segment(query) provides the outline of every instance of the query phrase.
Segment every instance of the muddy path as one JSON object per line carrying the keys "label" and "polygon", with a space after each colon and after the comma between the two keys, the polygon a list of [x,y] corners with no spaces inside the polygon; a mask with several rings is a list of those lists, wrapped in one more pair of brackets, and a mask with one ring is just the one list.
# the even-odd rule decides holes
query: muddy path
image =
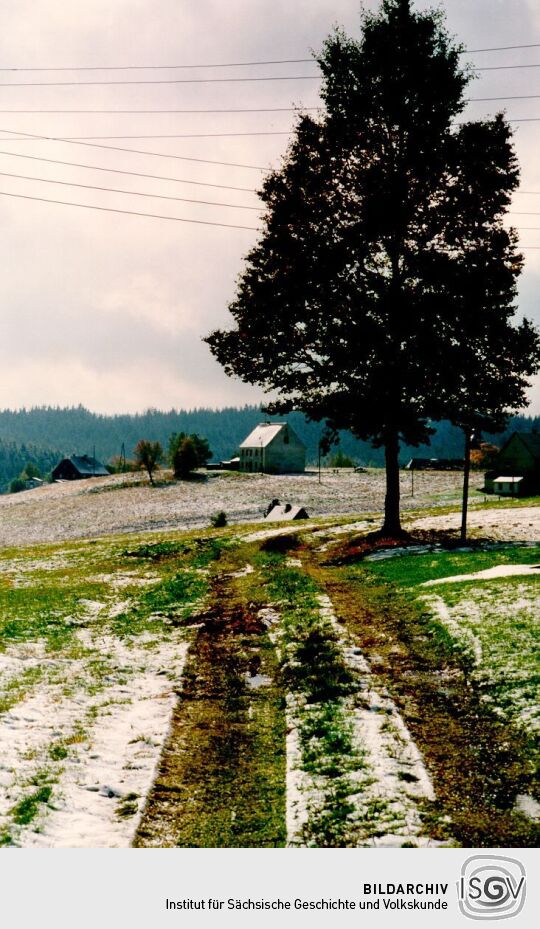
{"label": "muddy path", "polygon": [[201,624],[190,654],[172,721],[170,733],[134,843],[135,847],[277,847],[285,844],[285,729],[284,699],[276,680],[276,656],[255,604],[246,604],[239,595],[234,577],[217,578],[213,581],[211,605],[196,621]]}
{"label": "muddy path", "polygon": [[[486,709],[456,654],[444,648],[425,615],[387,586],[370,583],[354,563],[354,544],[346,538],[320,550],[320,540],[309,532],[239,544],[215,565],[207,610],[188,621],[198,629],[188,659],[164,752],[133,844],[137,847],[280,847],[292,842],[288,830],[291,778],[289,693],[283,647],[265,615],[276,603],[269,577],[282,573],[289,586],[289,609],[307,612],[306,602],[294,605],[291,590],[302,589],[301,577],[314,586],[311,597],[327,597],[339,628],[329,636],[332,650],[340,636],[339,629],[365,662],[374,689],[388,695],[421,756],[433,788],[434,800],[416,802],[422,828],[409,836],[386,836],[398,845],[438,844],[468,847],[531,847],[539,841],[537,824],[515,809],[517,795],[534,794],[533,771],[524,737]],[[358,771],[353,771],[347,787],[345,829],[336,845],[384,844],[388,826],[381,808],[390,802],[385,781],[378,800],[362,790]],[[353,701],[340,704],[350,715],[344,726],[363,716]],[[277,601],[287,624],[286,585]],[[397,772],[405,792],[416,779]],[[333,845],[322,833],[306,844]],[[323,816],[335,827],[336,812],[327,806]],[[312,672],[305,666],[302,672],[307,679]],[[312,666],[322,665],[315,655]]]}
{"label": "muddy path", "polygon": [[530,747],[521,733],[489,712],[456,656],[444,650],[434,636],[425,616],[385,586],[367,585],[358,574],[348,567],[349,544],[345,543],[324,554],[304,550],[304,569],[316,578],[331,599],[339,622],[351,633],[369,663],[372,672],[390,692],[423,757],[435,788],[436,802],[432,815],[431,829],[434,837],[448,838],[465,847],[534,847],[540,839],[539,826],[514,809],[518,795],[537,792],[534,768],[530,761]]}

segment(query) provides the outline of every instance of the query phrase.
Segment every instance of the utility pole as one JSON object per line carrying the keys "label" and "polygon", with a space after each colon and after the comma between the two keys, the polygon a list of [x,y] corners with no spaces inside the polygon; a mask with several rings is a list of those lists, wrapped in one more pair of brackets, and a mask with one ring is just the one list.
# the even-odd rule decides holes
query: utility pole
{"label": "utility pole", "polygon": [[473,432],[470,426],[464,426],[463,429],[465,438],[464,459],[464,473],[463,486],[462,513],[460,539],[462,543],[466,543],[467,533],[467,521],[468,499],[470,464],[471,443],[473,436]]}

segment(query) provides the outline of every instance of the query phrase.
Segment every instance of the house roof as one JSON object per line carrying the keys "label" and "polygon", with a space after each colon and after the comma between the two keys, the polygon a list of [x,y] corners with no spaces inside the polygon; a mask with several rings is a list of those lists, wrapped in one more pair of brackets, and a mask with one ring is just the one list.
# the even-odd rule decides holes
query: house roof
{"label": "house roof", "polygon": [[505,451],[513,440],[519,439],[536,462],[540,465],[540,434],[536,432],[515,432],[509,437],[500,450],[500,454]]}
{"label": "house roof", "polygon": [[532,456],[536,459],[540,461],[540,434],[533,432],[521,432],[517,434]]}
{"label": "house roof", "polygon": [[494,483],[518,483],[523,480],[522,476],[517,477],[511,476],[500,476],[494,479]]}
{"label": "house roof", "polygon": [[240,448],[255,447],[260,448],[268,446],[283,428],[287,427],[288,423],[259,423],[240,445]]}
{"label": "house roof", "polygon": [[294,506],[290,504],[280,505],[282,504],[276,504],[264,518],[269,521],[292,520],[309,518],[305,509],[300,506]]}
{"label": "house roof", "polygon": [[90,456],[86,455],[81,456],[71,455],[70,460],[74,466],[81,474],[85,474],[89,476],[107,476],[109,473],[102,463]]}

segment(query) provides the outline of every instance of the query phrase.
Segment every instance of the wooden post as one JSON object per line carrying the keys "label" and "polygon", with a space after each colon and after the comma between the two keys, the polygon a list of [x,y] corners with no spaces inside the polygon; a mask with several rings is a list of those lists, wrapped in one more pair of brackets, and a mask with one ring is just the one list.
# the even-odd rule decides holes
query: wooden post
{"label": "wooden post", "polygon": [[470,427],[463,427],[465,438],[465,447],[464,468],[463,487],[462,512],[460,539],[462,543],[466,542],[467,534],[467,519],[468,499],[470,462],[471,440],[472,432]]}

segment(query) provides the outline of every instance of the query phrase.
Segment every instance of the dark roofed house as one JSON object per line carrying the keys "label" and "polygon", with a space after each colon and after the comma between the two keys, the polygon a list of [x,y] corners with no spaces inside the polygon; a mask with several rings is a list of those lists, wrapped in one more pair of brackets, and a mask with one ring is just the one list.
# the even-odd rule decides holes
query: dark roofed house
{"label": "dark roofed house", "polygon": [[412,458],[404,468],[408,470],[459,470],[463,469],[464,463],[464,459],[436,458]]}
{"label": "dark roofed house", "polygon": [[90,456],[86,455],[80,456],[73,455],[69,458],[62,459],[52,472],[52,477],[53,481],[58,481],[77,480],[100,476],[106,476],[110,473],[101,462]]}
{"label": "dark roofed house", "polygon": [[485,491],[514,496],[523,495],[534,495],[540,493],[540,434],[533,432],[516,432],[508,439],[499,452],[492,470],[485,474]]}

